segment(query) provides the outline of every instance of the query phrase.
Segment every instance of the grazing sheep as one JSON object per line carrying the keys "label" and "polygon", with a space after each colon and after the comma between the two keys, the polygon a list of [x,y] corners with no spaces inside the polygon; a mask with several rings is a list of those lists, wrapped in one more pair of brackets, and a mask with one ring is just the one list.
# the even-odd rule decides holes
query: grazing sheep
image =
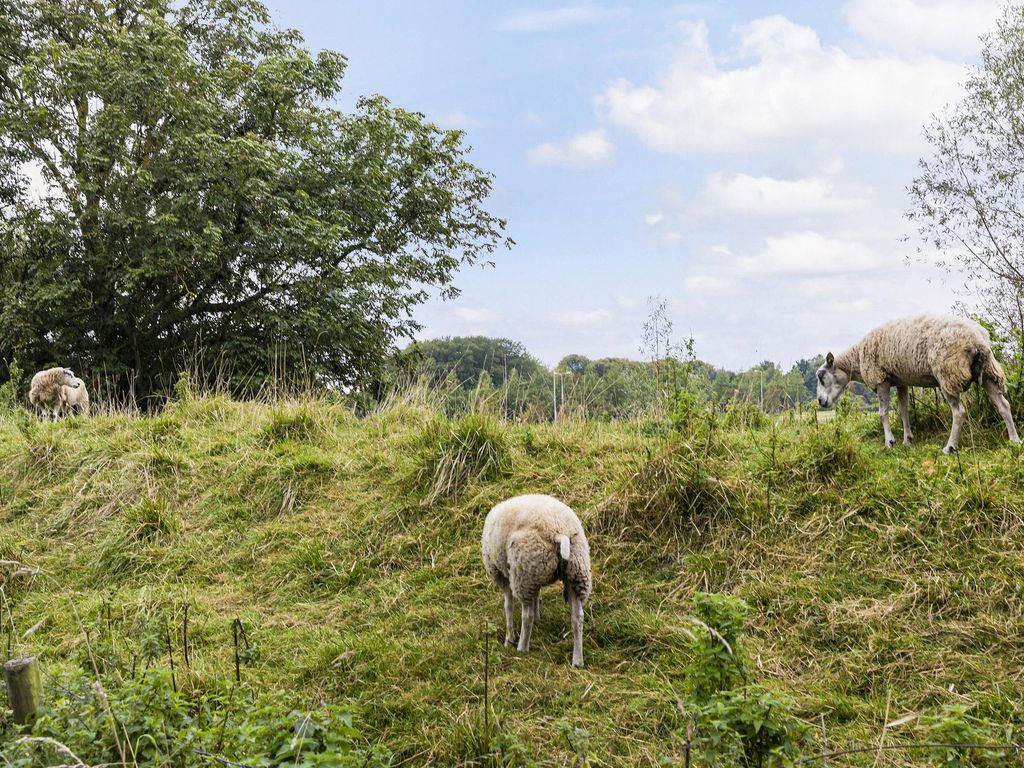
{"label": "grazing sheep", "polygon": [[817,371],[817,396],[821,407],[832,407],[851,381],[860,381],[878,393],[880,413],[887,447],[896,444],[889,422],[890,387],[897,387],[904,432],[904,444],[910,444],[913,440],[909,419],[909,386],[938,387],[952,409],[952,428],[944,453],[956,452],[964,413],[960,397],[975,381],[982,386],[1004,420],[1011,442],[1020,442],[1006,396],[1006,379],[1002,368],[993,355],[990,338],[986,330],[973,321],[950,316],[921,315],[892,321],[876,328],[839,356],[827,355],[826,362]]}
{"label": "grazing sheep", "polygon": [[90,408],[90,401],[87,389],[83,380],[76,377],[77,387],[71,387],[66,385],[62,385],[60,394],[62,406],[61,410],[63,413],[71,415],[78,414],[88,415]]}
{"label": "grazing sheep", "polygon": [[57,418],[60,414],[63,402],[62,397],[62,387],[76,389],[81,385],[70,368],[56,367],[36,373],[33,377],[30,384],[29,399],[39,415],[47,413],[53,418]]}
{"label": "grazing sheep", "polygon": [[563,586],[563,598],[570,604],[573,633],[573,667],[583,667],[582,629],[583,605],[591,592],[592,580],[589,547],[581,522],[569,507],[551,496],[534,494],[514,497],[495,506],[486,517],[482,537],[482,553],[484,565],[493,583],[504,592],[506,623],[505,645],[510,646],[514,639],[514,621],[513,594],[521,604],[522,624],[518,647],[521,652],[528,651],[533,623],[539,614],[540,589],[561,579]]}

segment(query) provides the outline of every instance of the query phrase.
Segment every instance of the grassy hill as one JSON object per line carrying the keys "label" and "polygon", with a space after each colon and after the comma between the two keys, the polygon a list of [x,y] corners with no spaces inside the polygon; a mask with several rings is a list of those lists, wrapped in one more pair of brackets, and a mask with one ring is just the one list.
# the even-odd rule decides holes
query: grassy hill
{"label": "grassy hill", "polygon": [[[190,670],[177,657],[177,684],[196,692],[234,677],[232,619],[239,617],[253,646],[241,669],[245,680],[311,706],[327,702],[351,707],[362,732],[410,765],[482,764],[498,722],[510,764],[530,754],[551,764],[571,765],[585,752],[596,765],[655,765],[679,752],[690,718],[681,696],[690,659],[692,596],[697,591],[736,595],[750,604],[749,627],[743,641],[755,675],[771,691],[789,695],[813,742],[820,742],[823,721],[830,745],[925,740],[953,716],[977,738],[1002,739],[1023,722],[1024,606],[1024,478],[1020,452],[995,432],[972,426],[960,458],[941,456],[944,435],[919,432],[917,446],[884,452],[873,417],[853,416],[820,425],[799,416],[751,429],[731,418],[701,416],[679,433],[657,423],[512,425],[480,415],[447,421],[425,403],[408,398],[360,420],[342,406],[314,401],[263,405],[212,397],[177,403],[155,417],[106,416],[39,425],[22,413],[0,418],[0,557],[43,570],[30,586],[7,583],[1,643],[39,656],[50,674],[89,665],[85,643],[107,631],[128,655],[169,626],[178,647],[185,605],[189,606]],[[502,649],[502,602],[487,582],[479,557],[481,522],[490,505],[520,492],[551,492],[578,510],[590,536],[596,580],[584,631],[587,668],[571,670],[568,611],[557,588],[546,591],[530,655]],[[935,757],[921,753],[860,756],[831,765],[935,765]],[[484,723],[484,634],[489,636],[489,716]]]}

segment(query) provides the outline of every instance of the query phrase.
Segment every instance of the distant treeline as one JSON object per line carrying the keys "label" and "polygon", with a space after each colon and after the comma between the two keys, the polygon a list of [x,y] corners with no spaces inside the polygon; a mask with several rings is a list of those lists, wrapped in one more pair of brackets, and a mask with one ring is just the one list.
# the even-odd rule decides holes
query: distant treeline
{"label": "distant treeline", "polygon": [[[801,359],[786,372],[772,361],[765,361],[741,373],[718,368],[698,359],[673,356],[643,361],[620,358],[591,359],[577,354],[566,355],[553,369],[548,369],[520,343],[507,339],[476,336],[446,338],[413,343],[395,357],[395,370],[407,377],[424,379],[442,391],[452,411],[462,409],[473,399],[495,403],[510,417],[550,418],[556,411],[596,418],[628,418],[674,407],[680,402],[725,407],[731,404],[754,405],[768,412],[777,412],[814,402],[816,388],[815,373],[823,357]],[[856,385],[852,394],[862,403],[871,403],[873,394]]]}

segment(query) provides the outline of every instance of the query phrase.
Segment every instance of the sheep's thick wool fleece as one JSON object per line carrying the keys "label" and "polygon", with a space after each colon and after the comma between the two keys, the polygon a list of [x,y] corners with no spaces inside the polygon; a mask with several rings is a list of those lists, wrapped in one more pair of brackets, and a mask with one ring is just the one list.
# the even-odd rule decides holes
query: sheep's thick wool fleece
{"label": "sheep's thick wool fleece", "polygon": [[482,551],[485,568],[497,586],[502,587],[508,581],[514,594],[523,601],[532,600],[540,589],[563,577],[559,567],[559,553],[565,536],[569,540],[569,557],[564,566],[564,577],[567,587],[583,601],[589,596],[592,583],[588,543],[580,520],[568,506],[550,496],[536,494],[515,497],[498,504],[487,514],[482,539]]}
{"label": "sheep's thick wool fleece", "polygon": [[60,400],[61,387],[65,382],[65,370],[59,366],[36,373],[32,378],[30,388],[30,402],[37,404],[57,404]]}
{"label": "sheep's thick wool fleece", "polygon": [[939,386],[948,394],[958,395],[980,378],[991,381],[1004,391],[1006,387],[1005,373],[992,355],[990,338],[986,330],[974,322],[960,317],[937,315],[922,315],[889,322],[875,328],[836,360],[836,365],[874,389],[888,382],[916,386]]}

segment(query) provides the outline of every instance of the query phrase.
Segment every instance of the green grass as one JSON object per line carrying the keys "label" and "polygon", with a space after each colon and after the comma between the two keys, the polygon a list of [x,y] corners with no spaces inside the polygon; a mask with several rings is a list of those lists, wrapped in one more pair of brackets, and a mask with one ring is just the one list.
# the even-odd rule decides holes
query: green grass
{"label": "green grass", "polygon": [[[18,649],[38,654],[48,669],[87,664],[85,635],[68,605],[73,602],[88,630],[106,624],[128,649],[160,620],[179,630],[184,604],[190,605],[192,671],[178,670],[184,687],[201,688],[234,676],[231,621],[240,616],[254,645],[244,676],[313,706],[325,702],[352,706],[363,731],[412,765],[486,764],[480,757],[498,740],[508,756],[524,751],[557,765],[572,765],[582,738],[596,765],[658,765],[663,756],[676,754],[688,720],[678,704],[692,594],[697,590],[741,595],[753,608],[745,647],[768,688],[794,697],[798,715],[819,734],[823,715],[831,744],[922,739],[921,718],[883,732],[884,723],[912,713],[926,717],[965,703],[973,715],[1003,724],[1024,725],[1024,600],[1024,476],[1021,453],[994,430],[965,429],[961,458],[941,456],[944,434],[919,432],[916,446],[883,451],[875,418],[855,417],[821,425],[795,417],[760,426],[745,419],[682,435],[640,424],[510,425],[479,414],[448,421],[423,402],[400,402],[359,420],[337,403],[259,404],[213,397],[186,400],[151,418],[105,416],[39,425],[19,414],[0,418],[0,560],[15,560],[44,570],[35,581],[4,583],[3,652],[13,618]],[[549,492],[576,508],[590,534],[596,585],[585,623],[586,669],[572,670],[568,611],[557,588],[547,590],[529,656],[501,648],[503,610],[479,563],[482,518],[497,501],[522,492]],[[490,717],[483,719],[483,633],[490,634]],[[926,757],[889,754],[877,765],[928,765]],[[45,617],[46,623],[23,642],[20,634]],[[841,765],[875,765],[873,754]]]}

